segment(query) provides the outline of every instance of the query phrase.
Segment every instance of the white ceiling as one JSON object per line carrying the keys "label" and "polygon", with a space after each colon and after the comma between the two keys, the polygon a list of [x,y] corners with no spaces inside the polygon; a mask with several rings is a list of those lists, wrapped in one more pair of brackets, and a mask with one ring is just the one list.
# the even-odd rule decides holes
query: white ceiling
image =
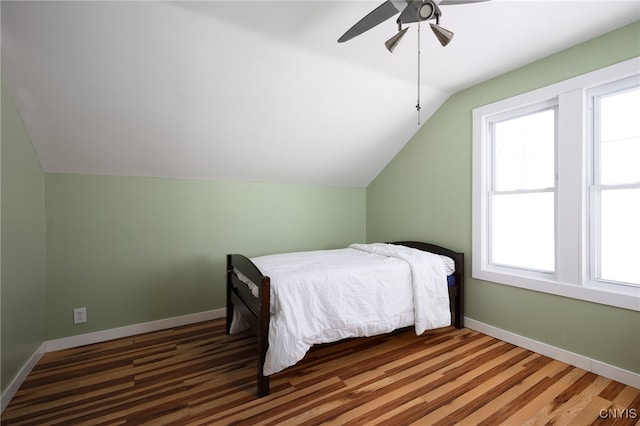
{"label": "white ceiling", "polygon": [[[45,172],[55,172],[356,186],[367,186],[418,129],[417,100],[417,26],[413,26],[392,55],[382,45],[397,29],[394,18],[342,45],[336,38],[382,2],[360,1],[56,2],[2,2],[2,76],[17,105]],[[421,120],[422,124],[454,92],[640,19],[639,1],[543,1],[496,0],[468,5],[443,6],[441,25],[457,34],[448,47],[441,47],[426,24],[421,25]]]}

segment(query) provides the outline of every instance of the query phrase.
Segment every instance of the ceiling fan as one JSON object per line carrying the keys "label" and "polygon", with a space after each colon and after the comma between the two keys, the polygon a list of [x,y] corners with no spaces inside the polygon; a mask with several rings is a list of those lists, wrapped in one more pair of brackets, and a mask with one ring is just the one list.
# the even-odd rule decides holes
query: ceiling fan
{"label": "ceiling fan", "polygon": [[345,42],[365,32],[390,18],[400,12],[400,15],[397,20],[398,28],[398,33],[385,42],[387,49],[392,52],[408,29],[408,27],[402,28],[402,24],[425,21],[435,19],[436,23],[429,24],[442,46],[446,46],[454,36],[453,32],[439,26],[439,19],[443,15],[438,5],[450,5],[482,2],[486,0],[387,0],[359,21],[343,34],[338,40],[339,43]]}

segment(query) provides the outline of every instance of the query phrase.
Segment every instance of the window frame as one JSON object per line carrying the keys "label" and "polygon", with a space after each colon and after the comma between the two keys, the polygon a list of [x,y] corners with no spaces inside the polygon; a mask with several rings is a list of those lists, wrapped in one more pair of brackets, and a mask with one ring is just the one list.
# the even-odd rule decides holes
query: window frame
{"label": "window frame", "polygon": [[[558,167],[557,163],[558,135],[558,105],[556,99],[530,105],[503,113],[497,114],[487,118],[487,141],[489,150],[487,160],[491,164],[488,168],[487,195],[487,263],[497,271],[515,271],[519,274],[530,276],[538,276],[547,278],[555,274],[557,247],[554,247],[554,270],[550,271],[520,267],[513,265],[501,265],[496,262],[492,262],[494,245],[492,231],[494,220],[493,205],[495,201],[495,195],[503,195],[553,193],[554,205],[554,240],[556,240],[557,228],[557,173]],[[496,158],[495,147],[496,139],[495,127],[498,123],[542,112],[552,110],[554,114],[554,185],[550,187],[531,189],[520,189],[500,190],[496,189]]]}
{"label": "window frame", "polygon": [[601,270],[601,260],[600,253],[601,243],[600,239],[601,235],[600,226],[601,199],[603,192],[613,190],[640,189],[640,182],[608,183],[602,183],[601,170],[601,139],[596,135],[600,134],[601,99],[606,96],[623,92],[629,89],[640,89],[640,79],[636,76],[618,79],[609,83],[600,85],[587,90],[587,96],[589,112],[588,127],[594,131],[587,133],[589,149],[589,163],[591,167],[588,185],[589,207],[589,248],[589,275],[590,285],[595,286],[613,284],[623,286],[640,287],[640,284],[636,285],[622,282],[616,282],[600,278]]}
{"label": "window frame", "polygon": [[[592,140],[589,127],[592,123],[589,112],[591,95],[596,89],[616,81],[631,78],[640,79],[640,56],[626,61],[538,89],[473,109],[472,231],[472,278],[633,310],[640,311],[640,288],[595,281],[591,279],[591,257],[590,248],[591,229],[589,203],[591,178]],[[539,273],[511,268],[498,267],[488,263],[488,221],[490,217],[488,213],[489,192],[491,183],[490,167],[491,143],[488,130],[492,119],[553,102],[557,102],[556,185],[556,253],[555,274]]]}

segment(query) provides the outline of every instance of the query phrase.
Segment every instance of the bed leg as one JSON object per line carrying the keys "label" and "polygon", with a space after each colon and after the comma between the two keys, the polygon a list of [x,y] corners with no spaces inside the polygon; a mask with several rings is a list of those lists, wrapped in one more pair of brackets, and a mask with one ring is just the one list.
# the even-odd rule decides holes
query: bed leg
{"label": "bed leg", "polygon": [[464,279],[464,271],[461,266],[462,271],[459,276],[460,283],[457,289],[455,296],[455,327],[459,329],[464,328],[464,288],[465,284]]}
{"label": "bed leg", "polygon": [[258,378],[258,397],[261,397],[268,396],[270,392],[269,385],[270,387],[269,381],[269,377],[267,376],[259,375]]}
{"label": "bed leg", "polygon": [[263,397],[269,395],[270,391],[270,383],[269,376],[265,376],[263,373],[263,368],[266,357],[266,355],[268,344],[264,339],[259,339],[258,346],[259,351],[258,355],[257,378],[257,388],[258,397]]}
{"label": "bed leg", "polygon": [[269,344],[270,305],[270,281],[269,277],[263,277],[260,289],[260,311],[258,337],[258,369],[257,373],[258,389],[258,396],[261,397],[269,395],[269,377],[263,374],[263,369]]}
{"label": "bed leg", "polygon": [[233,317],[233,305],[231,296],[232,288],[233,287],[231,274],[232,272],[232,264],[231,256],[229,253],[226,260],[227,264],[226,275],[226,333],[230,335],[230,331]]}
{"label": "bed leg", "polygon": [[459,329],[460,329],[464,328],[463,323],[463,317],[462,306],[459,295],[456,295],[455,304],[455,311],[454,326]]}

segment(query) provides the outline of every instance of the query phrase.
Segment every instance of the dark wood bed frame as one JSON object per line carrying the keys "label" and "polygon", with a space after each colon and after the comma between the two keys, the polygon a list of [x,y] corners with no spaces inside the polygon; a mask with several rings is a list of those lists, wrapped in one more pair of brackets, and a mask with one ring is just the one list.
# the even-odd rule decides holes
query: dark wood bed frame
{"label": "dark wood bed frame", "polygon": [[[268,340],[270,316],[270,278],[263,275],[257,267],[246,257],[240,254],[227,254],[227,301],[227,315],[226,330],[229,334],[235,306],[257,336],[258,344],[257,389],[258,397],[269,395],[269,376],[263,375],[263,367],[267,350],[269,344]],[[447,256],[453,259],[455,264],[455,285],[449,287],[450,300],[453,325],[457,328],[463,328],[464,274],[464,254],[460,253],[435,245],[427,243],[410,241],[400,241],[391,243]],[[239,271],[259,287],[259,293],[258,297],[253,296],[247,285],[241,282],[234,271]]]}

